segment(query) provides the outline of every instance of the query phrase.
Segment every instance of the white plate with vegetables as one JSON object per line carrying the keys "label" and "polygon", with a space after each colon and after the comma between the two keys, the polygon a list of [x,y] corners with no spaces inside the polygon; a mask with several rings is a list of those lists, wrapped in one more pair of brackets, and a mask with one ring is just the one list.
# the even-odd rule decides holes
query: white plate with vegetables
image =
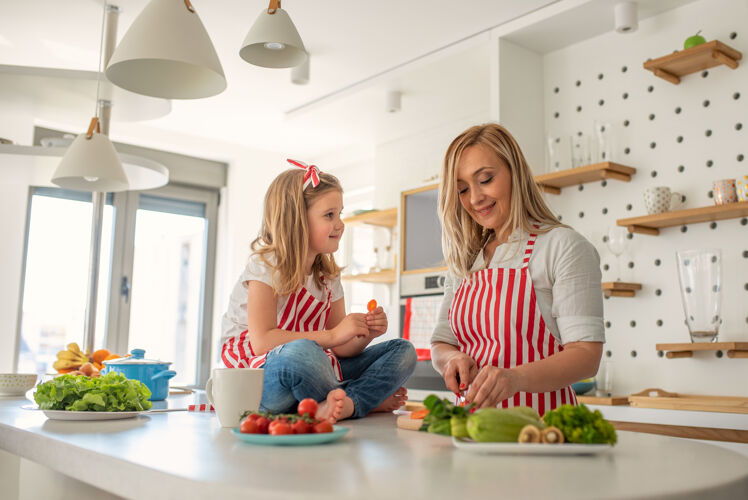
{"label": "white plate with vegetables", "polygon": [[106,420],[124,419],[133,418],[143,414],[147,414],[151,411],[78,411],[56,410],[44,410],[32,405],[25,405],[21,408],[28,410],[33,410],[42,411],[50,420],[70,420],[83,421]]}
{"label": "white plate with vegetables", "polygon": [[474,453],[485,454],[528,455],[595,455],[609,452],[614,446],[607,444],[585,444],[567,443],[561,444],[494,442],[476,442],[468,438],[460,438],[452,436],[452,441],[454,446],[461,450]]}

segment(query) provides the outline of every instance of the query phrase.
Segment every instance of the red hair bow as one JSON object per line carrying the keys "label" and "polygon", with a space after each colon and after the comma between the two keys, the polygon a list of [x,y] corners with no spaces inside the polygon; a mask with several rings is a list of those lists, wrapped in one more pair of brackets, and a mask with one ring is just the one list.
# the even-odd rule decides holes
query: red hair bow
{"label": "red hair bow", "polygon": [[306,170],[304,177],[304,181],[303,188],[305,190],[311,181],[312,187],[317,187],[320,181],[318,168],[314,165],[308,165],[302,162],[290,159],[287,159],[288,162],[297,167],[302,168]]}

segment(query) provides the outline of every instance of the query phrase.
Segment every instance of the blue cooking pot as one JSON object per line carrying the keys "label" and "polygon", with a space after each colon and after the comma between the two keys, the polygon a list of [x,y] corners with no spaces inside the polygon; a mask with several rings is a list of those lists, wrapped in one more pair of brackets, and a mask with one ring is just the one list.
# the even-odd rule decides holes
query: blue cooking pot
{"label": "blue cooking pot", "polygon": [[152,401],[158,401],[166,399],[168,395],[169,379],[175,376],[177,372],[168,369],[171,362],[164,362],[144,359],[145,350],[141,349],[132,349],[129,357],[119,358],[106,361],[103,373],[107,373],[111,371],[119,372],[129,379],[138,380],[147,386],[152,394],[149,399]]}

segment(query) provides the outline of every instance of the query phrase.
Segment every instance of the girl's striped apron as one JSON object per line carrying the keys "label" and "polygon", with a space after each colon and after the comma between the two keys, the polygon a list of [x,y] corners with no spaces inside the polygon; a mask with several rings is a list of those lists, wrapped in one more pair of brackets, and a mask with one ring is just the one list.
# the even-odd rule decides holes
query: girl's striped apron
{"label": "girl's striped apron", "polygon": [[[278,316],[278,329],[294,332],[317,331],[324,329],[331,309],[331,286],[326,285],[326,298],[324,302],[318,300],[304,287],[291,294],[286,305]],[[267,353],[260,355],[255,355],[250,343],[248,332],[246,330],[239,335],[228,339],[223,343],[221,359],[228,368],[260,368],[264,366]],[[337,380],[342,382],[342,371],[338,359],[331,350],[325,348]]]}
{"label": "girl's striped apron", "polygon": [[[525,249],[522,268],[491,268],[478,271],[462,281],[456,292],[449,311],[450,325],[458,340],[459,350],[471,356],[477,363],[479,369],[488,365],[507,369],[546,358],[563,350],[546,325],[538,307],[535,291],[528,268],[537,235],[531,233]],[[563,404],[578,404],[572,387],[568,386],[555,391],[543,393],[532,393],[520,392],[501,402],[500,407],[531,406],[541,415]]]}

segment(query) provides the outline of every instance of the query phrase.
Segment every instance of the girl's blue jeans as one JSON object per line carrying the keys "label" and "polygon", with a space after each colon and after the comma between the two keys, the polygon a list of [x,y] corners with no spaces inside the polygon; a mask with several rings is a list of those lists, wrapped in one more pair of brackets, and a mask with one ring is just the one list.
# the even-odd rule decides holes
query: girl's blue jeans
{"label": "girl's blue jeans", "polygon": [[276,347],[268,353],[264,367],[264,380],[260,411],[274,413],[295,413],[298,402],[305,398],[312,398],[318,401],[324,400],[330,391],[341,387],[354,403],[353,419],[365,416],[401,387],[414,371],[417,359],[415,349],[409,341],[402,339],[388,340],[368,347],[357,356],[348,358],[339,358],[344,381],[338,382],[329,358],[316,342],[305,339],[299,339]]}

